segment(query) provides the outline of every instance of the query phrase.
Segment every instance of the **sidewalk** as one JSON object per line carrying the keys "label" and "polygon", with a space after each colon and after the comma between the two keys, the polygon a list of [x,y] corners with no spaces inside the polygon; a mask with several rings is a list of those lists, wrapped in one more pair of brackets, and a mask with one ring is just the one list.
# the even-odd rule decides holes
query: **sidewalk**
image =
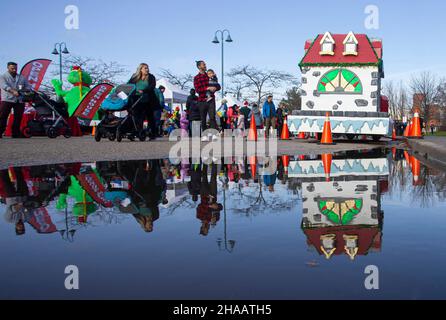
{"label": "sidewalk", "polygon": [[443,166],[446,166],[446,137],[429,136],[425,136],[424,139],[407,139],[408,143],[411,148],[420,153],[425,155],[425,157],[433,161],[437,162]]}

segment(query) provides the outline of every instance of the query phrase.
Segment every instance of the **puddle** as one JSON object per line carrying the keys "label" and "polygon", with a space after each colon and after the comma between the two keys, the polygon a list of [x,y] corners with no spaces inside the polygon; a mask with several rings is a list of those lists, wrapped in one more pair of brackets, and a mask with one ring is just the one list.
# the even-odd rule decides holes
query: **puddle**
{"label": "puddle", "polygon": [[[445,258],[446,244],[446,173],[425,166],[404,150],[384,150],[378,149],[319,156],[282,156],[277,159],[277,169],[273,175],[258,176],[262,166],[249,157],[226,165],[172,164],[167,160],[106,162],[14,168],[0,171],[0,250],[0,298],[63,298],[214,299],[379,299],[394,298],[417,299],[446,298]],[[80,290],[71,291],[64,289],[65,269],[69,265],[78,266]],[[379,269],[379,290],[367,290],[365,269],[372,264]]]}

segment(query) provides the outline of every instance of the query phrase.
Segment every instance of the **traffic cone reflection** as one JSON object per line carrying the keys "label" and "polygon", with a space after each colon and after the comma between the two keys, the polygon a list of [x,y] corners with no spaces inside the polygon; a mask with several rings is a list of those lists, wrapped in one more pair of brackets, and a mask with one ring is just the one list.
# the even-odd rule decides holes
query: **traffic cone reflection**
{"label": "traffic cone reflection", "polygon": [[253,114],[251,118],[249,131],[248,134],[248,140],[251,141],[257,141],[258,137],[257,132],[257,128],[255,119],[254,114]]}
{"label": "traffic cone reflection", "polygon": [[392,150],[392,158],[395,162],[396,158],[397,148],[396,147],[392,147],[391,152]]}
{"label": "traffic cone reflection", "polygon": [[412,168],[413,180],[413,186],[416,186],[421,184],[420,178],[421,170],[421,166],[420,162],[416,157],[412,156],[411,157]]}
{"label": "traffic cone reflection", "polygon": [[404,155],[407,165],[407,166],[411,167],[411,158],[408,152],[409,151],[404,151]]}
{"label": "traffic cone reflection", "polygon": [[394,126],[392,133],[392,140],[395,141],[397,140],[396,135],[396,131]]}
{"label": "traffic cone reflection", "polygon": [[285,117],[284,121],[281,134],[281,140],[289,140],[289,131],[287,123],[287,119]]}
{"label": "traffic cone reflection", "polygon": [[332,161],[332,154],[322,154],[322,159],[324,170],[326,181],[329,182],[330,180],[331,169]]}
{"label": "traffic cone reflection", "polygon": [[285,174],[288,174],[288,170],[290,163],[290,157],[287,155],[283,155],[282,158],[282,163],[284,168]]}
{"label": "traffic cone reflection", "polygon": [[256,156],[250,156],[248,161],[250,165],[252,179],[255,179],[256,175],[256,171],[257,161]]}
{"label": "traffic cone reflection", "polygon": [[328,111],[326,114],[326,119],[324,125],[322,136],[322,138],[320,142],[321,145],[333,145],[336,143],[333,143],[331,127],[330,120],[330,115]]}

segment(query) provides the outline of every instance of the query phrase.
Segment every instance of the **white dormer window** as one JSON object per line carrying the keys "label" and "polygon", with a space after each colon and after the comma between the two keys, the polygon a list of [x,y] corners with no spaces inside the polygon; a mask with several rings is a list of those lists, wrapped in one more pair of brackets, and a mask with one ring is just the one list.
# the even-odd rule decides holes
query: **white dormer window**
{"label": "white dormer window", "polygon": [[329,32],[326,32],[322,38],[320,42],[321,48],[320,55],[334,55],[334,50],[335,42],[332,36]]}
{"label": "white dormer window", "polygon": [[357,56],[358,54],[358,41],[355,36],[353,32],[350,32],[346,37],[344,41],[343,42],[344,46],[344,50],[343,54],[344,56],[349,55],[353,55]]}

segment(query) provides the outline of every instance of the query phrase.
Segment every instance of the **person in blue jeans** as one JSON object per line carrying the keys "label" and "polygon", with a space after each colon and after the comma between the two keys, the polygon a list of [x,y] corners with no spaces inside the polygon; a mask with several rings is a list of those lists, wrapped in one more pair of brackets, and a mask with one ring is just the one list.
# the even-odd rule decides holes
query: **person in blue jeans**
{"label": "person in blue jeans", "polygon": [[264,118],[266,136],[268,139],[269,135],[269,133],[271,126],[274,130],[276,127],[276,108],[273,101],[273,96],[269,95],[263,106],[262,112],[263,120]]}

